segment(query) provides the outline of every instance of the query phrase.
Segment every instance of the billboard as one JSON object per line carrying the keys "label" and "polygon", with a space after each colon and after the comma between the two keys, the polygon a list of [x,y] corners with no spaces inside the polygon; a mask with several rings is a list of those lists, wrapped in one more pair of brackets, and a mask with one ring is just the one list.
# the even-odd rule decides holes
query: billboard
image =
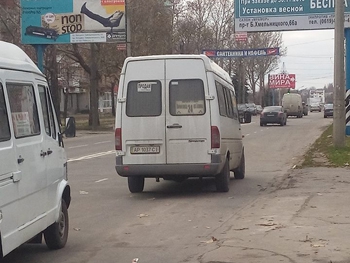
{"label": "billboard", "polygon": [[[284,1],[276,0],[237,0],[235,3],[234,15],[235,19],[235,31],[254,32],[279,31],[298,30],[329,29],[333,29],[335,21],[334,9],[336,0],[288,0]],[[346,0],[345,3],[345,27],[350,27],[350,3]]]}
{"label": "billboard", "polygon": [[275,55],[279,55],[279,48],[259,48],[261,49],[256,49],[236,50],[203,50],[202,53],[207,56],[209,57],[226,58],[249,57],[270,56]]}
{"label": "billboard", "polygon": [[270,74],[268,77],[268,82],[269,88],[289,88],[294,89],[296,80],[295,74],[291,74],[282,73],[278,74]]}
{"label": "billboard", "polygon": [[91,43],[96,42],[104,43],[108,42],[119,43],[126,43],[126,35],[125,0],[58,0],[21,0],[21,35],[23,44],[58,44],[81,43]]}

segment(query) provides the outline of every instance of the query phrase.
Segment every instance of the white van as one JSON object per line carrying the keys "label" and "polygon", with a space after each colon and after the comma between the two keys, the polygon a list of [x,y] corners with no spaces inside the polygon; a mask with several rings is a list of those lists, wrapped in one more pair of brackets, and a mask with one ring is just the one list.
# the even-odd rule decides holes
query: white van
{"label": "white van", "polygon": [[301,95],[297,93],[287,93],[283,95],[282,100],[282,105],[287,114],[287,116],[295,116],[298,118],[302,118],[304,114]]}
{"label": "white van", "polygon": [[66,243],[68,235],[68,214],[67,209],[70,203],[70,188],[67,181],[67,161],[57,118],[53,106],[47,82],[43,74],[25,53],[18,47],[12,44],[0,41],[0,164],[0,258],[27,241],[41,243],[43,234],[48,247],[52,249],[62,248]]}
{"label": "white van", "polygon": [[217,191],[225,192],[229,190],[230,171],[233,171],[235,179],[243,179],[245,175],[245,163],[244,150],[234,88],[228,73],[204,55],[160,55],[156,56],[132,57],[126,59],[122,69],[117,101],[115,134],[116,144],[116,170],[119,175],[128,178],[129,190],[134,193],[143,191],[145,178],[161,178],[177,181],[181,181],[190,177],[215,177]]}

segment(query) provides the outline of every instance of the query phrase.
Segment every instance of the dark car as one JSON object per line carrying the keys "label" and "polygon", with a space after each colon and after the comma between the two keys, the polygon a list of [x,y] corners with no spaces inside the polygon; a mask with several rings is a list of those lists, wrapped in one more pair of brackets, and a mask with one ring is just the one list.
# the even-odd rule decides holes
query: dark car
{"label": "dark car", "polygon": [[275,124],[279,124],[282,126],[286,125],[287,119],[287,115],[282,106],[267,106],[269,107],[265,107],[260,115],[260,126],[263,126],[268,124],[269,123]]}
{"label": "dark car", "polygon": [[331,117],[333,117],[333,104],[324,104],[324,118]]}
{"label": "dark car", "polygon": [[240,122],[243,123],[249,123],[251,120],[251,115],[252,115],[247,105],[248,104],[239,104],[237,105],[239,116]]}
{"label": "dark car", "polygon": [[305,116],[309,115],[308,114],[309,109],[308,111],[308,105],[304,102],[302,102],[303,110],[303,115]]}

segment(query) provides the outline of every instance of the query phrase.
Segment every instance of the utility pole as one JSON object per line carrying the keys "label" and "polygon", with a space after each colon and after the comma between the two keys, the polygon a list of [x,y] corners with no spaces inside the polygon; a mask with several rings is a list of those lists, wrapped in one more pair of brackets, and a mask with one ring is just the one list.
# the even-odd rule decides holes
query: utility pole
{"label": "utility pole", "polygon": [[127,50],[127,57],[130,57],[132,55],[131,52],[132,49],[131,44],[131,27],[130,10],[129,1],[125,1],[126,17],[126,32]]}
{"label": "utility pole", "polygon": [[334,64],[334,106],[333,129],[333,143],[335,147],[345,147],[345,87],[344,58],[344,1],[340,0],[336,0],[335,3],[335,34],[334,55],[335,59]]}

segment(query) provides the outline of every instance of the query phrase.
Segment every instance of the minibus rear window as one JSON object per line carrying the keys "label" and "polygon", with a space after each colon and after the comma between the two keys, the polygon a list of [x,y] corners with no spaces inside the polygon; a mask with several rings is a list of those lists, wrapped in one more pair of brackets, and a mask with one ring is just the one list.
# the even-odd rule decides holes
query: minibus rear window
{"label": "minibus rear window", "polygon": [[160,81],[152,81],[148,80],[146,81],[132,81],[128,83],[127,95],[126,106],[126,115],[130,117],[145,117],[160,116],[162,111],[162,106],[161,99],[162,95],[161,90],[161,85]]}
{"label": "minibus rear window", "polygon": [[4,95],[3,87],[1,83],[0,84],[0,141],[6,141],[10,139],[11,138],[7,112],[5,100]]}
{"label": "minibus rear window", "polygon": [[205,102],[204,85],[202,80],[198,79],[187,79],[183,80],[171,80],[169,89],[170,99],[170,114],[174,116],[187,116],[204,115],[206,111]]}

